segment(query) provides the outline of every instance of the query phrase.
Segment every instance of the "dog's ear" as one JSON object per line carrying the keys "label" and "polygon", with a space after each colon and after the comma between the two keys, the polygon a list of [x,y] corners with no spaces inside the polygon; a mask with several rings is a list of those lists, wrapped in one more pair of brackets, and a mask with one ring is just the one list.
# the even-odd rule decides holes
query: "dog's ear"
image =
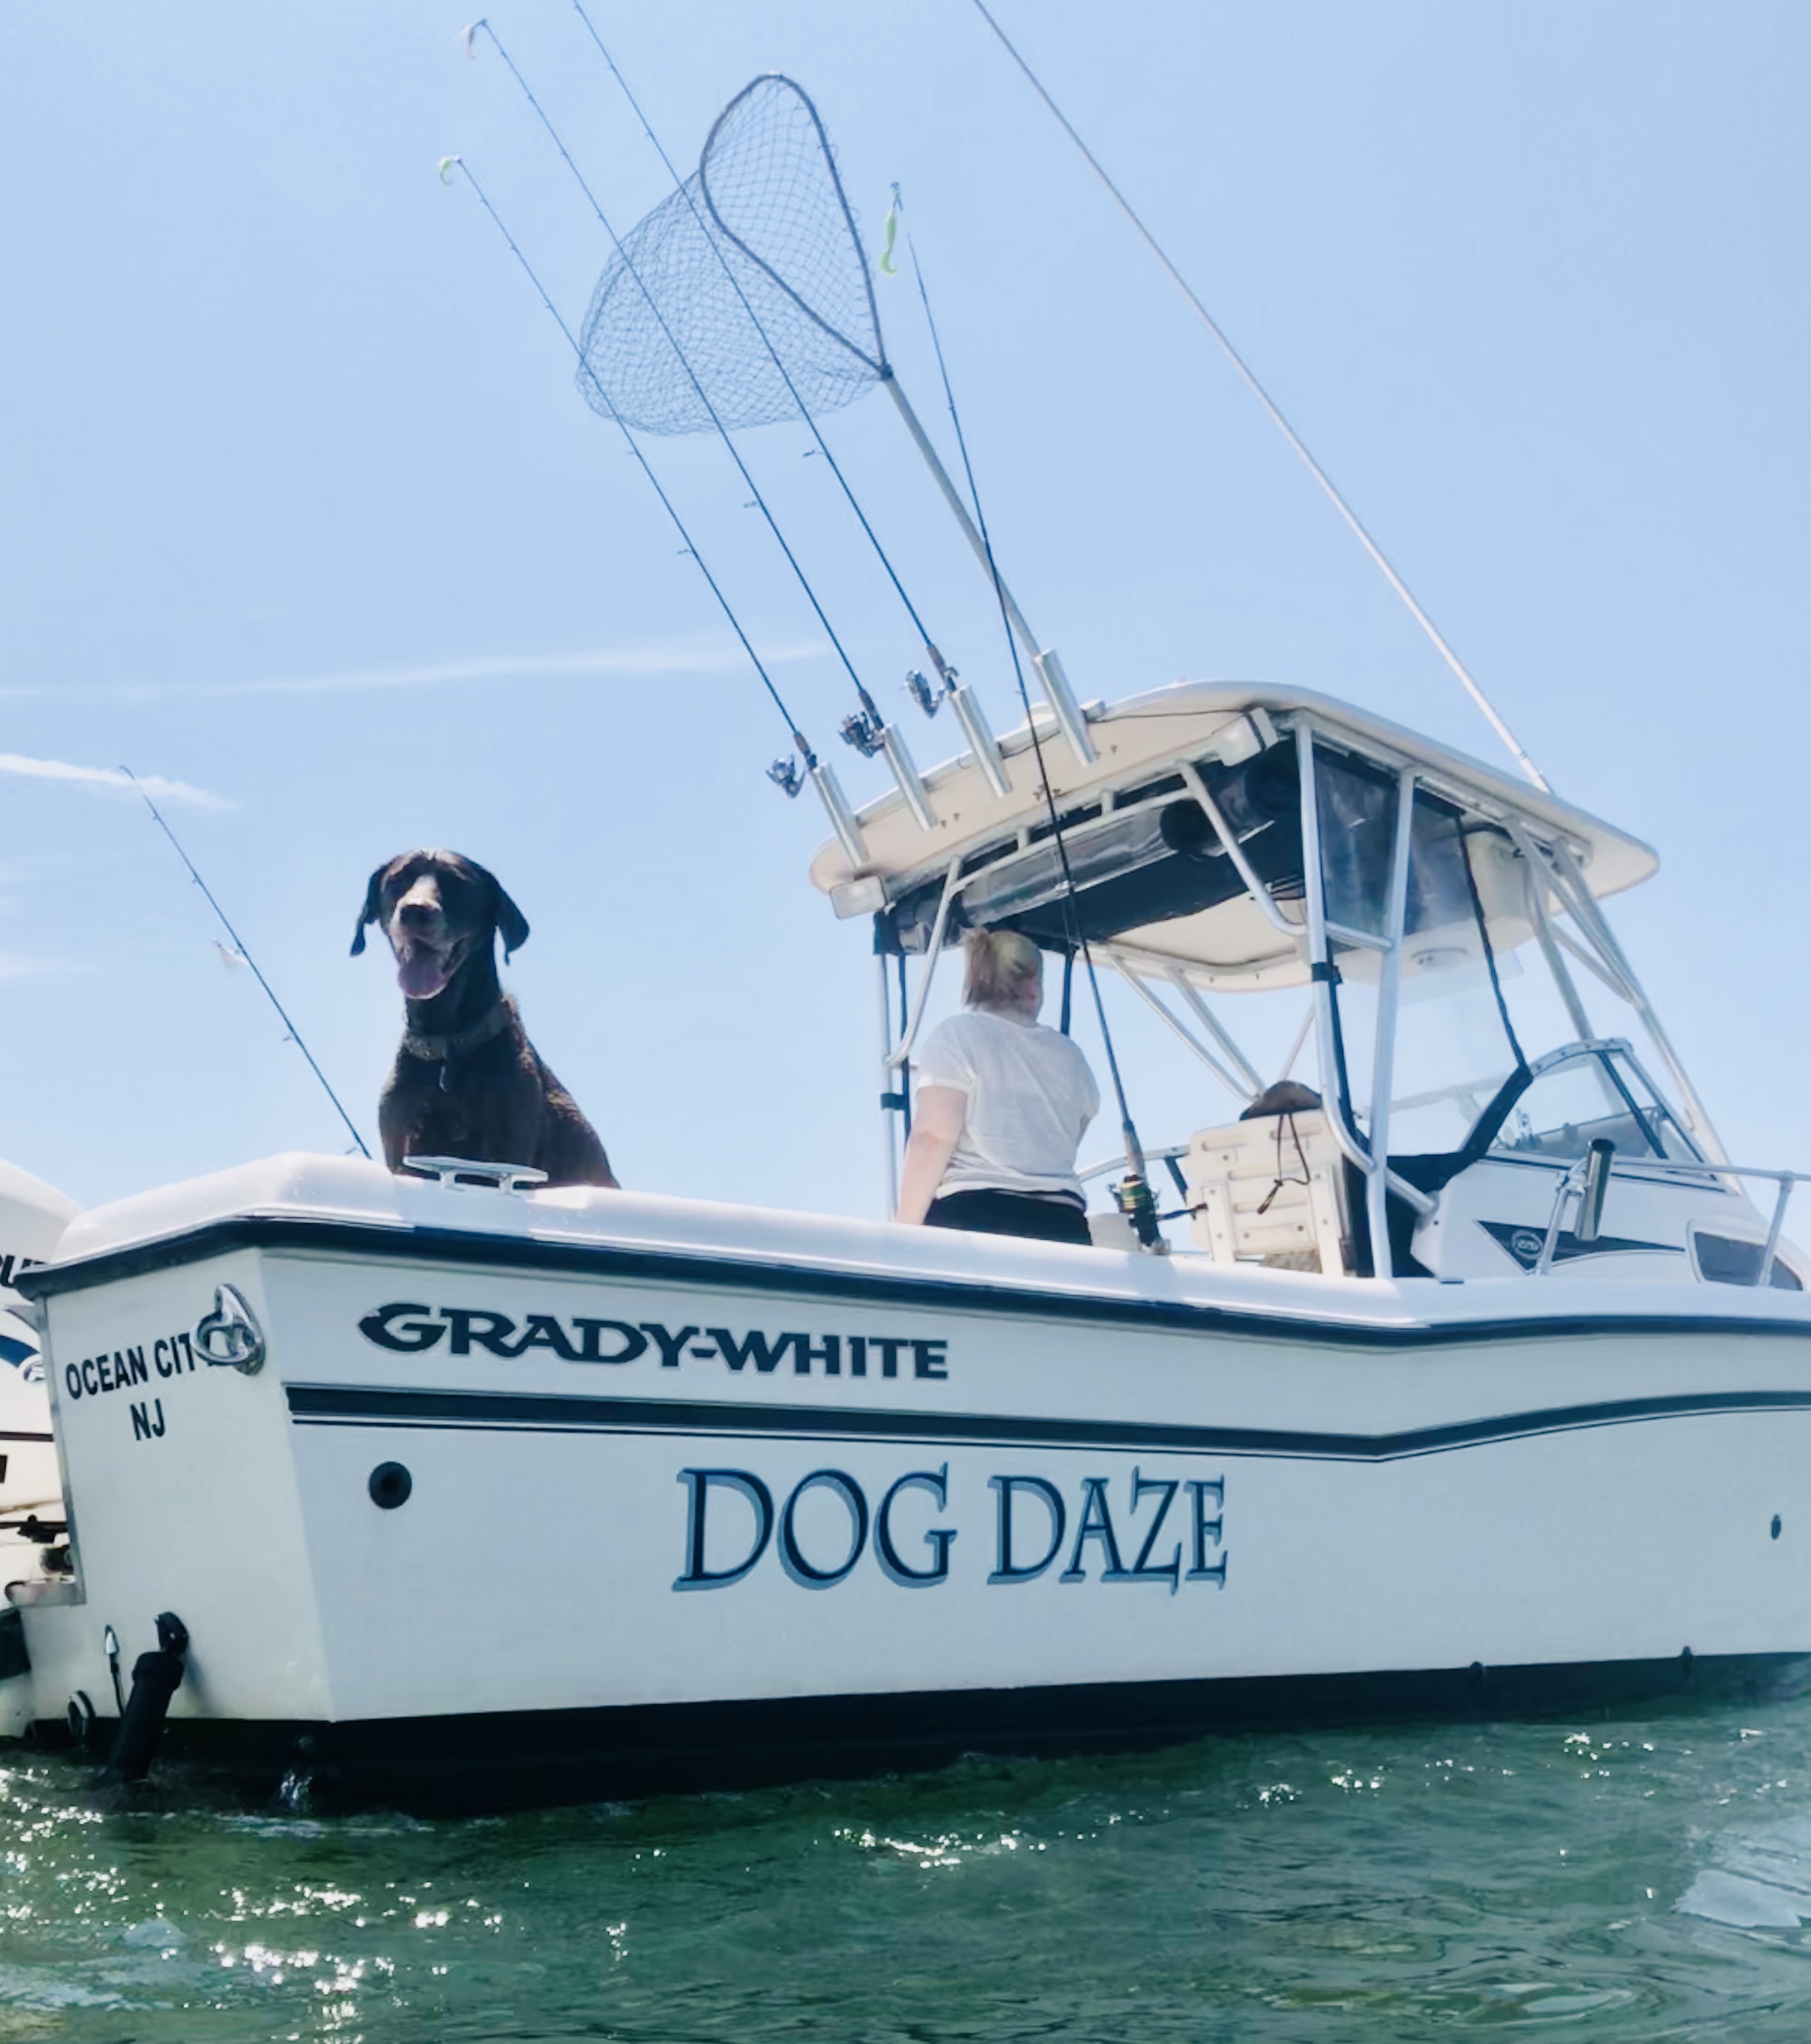
{"label": "dog's ear", "polygon": [[365,901],[351,947],[350,955],[360,955],[366,948],[365,929],[366,925],[380,921],[382,915],[382,882],[389,867],[387,863],[374,871],[369,880]]}
{"label": "dog's ear", "polygon": [[525,916],[502,887],[492,878],[495,895],[497,927],[504,943],[506,963],[512,954],[528,940],[531,929]]}
{"label": "dog's ear", "polygon": [[505,945],[505,961],[528,940],[531,928],[526,918],[492,873],[474,861],[461,858],[459,863],[467,877],[477,882],[489,891],[493,924]]}

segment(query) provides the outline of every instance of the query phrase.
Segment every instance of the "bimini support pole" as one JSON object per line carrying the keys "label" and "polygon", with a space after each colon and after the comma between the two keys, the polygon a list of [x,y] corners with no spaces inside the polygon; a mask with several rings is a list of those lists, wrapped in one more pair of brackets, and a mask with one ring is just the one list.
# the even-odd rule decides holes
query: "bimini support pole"
{"label": "bimini support pole", "polygon": [[1523,863],[1524,884],[1537,939],[1578,1040],[1590,1040],[1595,1034],[1575,983],[1560,954],[1549,915],[1546,897],[1553,883],[1551,870],[1533,842],[1512,814],[1507,821],[1510,837]]}
{"label": "bimini support pole", "polygon": [[1323,1110],[1329,1129],[1342,1154],[1368,1179],[1374,1171],[1383,1173],[1387,1189],[1398,1193],[1421,1216],[1433,1212],[1437,1201],[1388,1170],[1386,1156],[1375,1156],[1349,1124],[1339,1046],[1335,975],[1326,914],[1312,724],[1305,715],[1295,720],[1299,773],[1305,903],[1311,990],[1322,1082]]}
{"label": "bimini support pole", "polygon": [[883,372],[881,381],[992,585],[997,582],[1000,597],[1011,624],[1037,671],[1059,728],[1080,763],[1095,764],[1098,757],[1080,706],[1054,650],[1041,647],[1023,613],[998,571],[986,543],[890,367]]}
{"label": "bimini support pole", "polygon": [[904,1023],[900,1040],[887,1053],[887,1068],[896,1070],[908,1060],[919,1032],[943,945],[944,936],[961,876],[961,860],[956,859],[949,866],[925,955],[925,960],[916,995]]}
{"label": "bimini support pole", "polygon": [[1367,1216],[1375,1278],[1388,1280],[1395,1275],[1388,1230],[1387,1171],[1398,1009],[1402,974],[1416,781],[1412,769],[1404,769],[1399,778],[1397,812],[1386,925],[1391,947],[1381,960],[1376,1026],[1369,1136],[1374,1166],[1367,1181]]}
{"label": "bimini support pole", "polygon": [[1678,1088],[1692,1129],[1715,1164],[1727,1164],[1729,1155],[1702,1101],[1583,874],[1564,843],[1554,843],[1550,868],[1560,882],[1559,891],[1583,934],[1593,943],[1625,986],[1624,998],[1636,1012]]}
{"label": "bimini support pole", "polygon": [[1237,1100],[1247,1105],[1261,1088],[1248,1087],[1202,1043],[1191,1034],[1185,1024],[1143,980],[1136,967],[1110,947],[1104,954],[1118,970],[1122,978]]}

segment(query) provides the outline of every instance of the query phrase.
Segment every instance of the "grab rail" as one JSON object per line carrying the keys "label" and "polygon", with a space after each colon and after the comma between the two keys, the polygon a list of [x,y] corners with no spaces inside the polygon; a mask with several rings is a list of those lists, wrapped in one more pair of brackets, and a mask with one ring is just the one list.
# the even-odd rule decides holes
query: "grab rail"
{"label": "grab rail", "polygon": [[[1775,1181],[1779,1188],[1753,1289],[1765,1289],[1769,1285],[1790,1193],[1798,1183],[1811,1181],[1811,1174],[1768,1168],[1644,1157],[1628,1159],[1631,1167],[1642,1173],[1671,1173],[1699,1178],[1724,1175]],[[1568,1200],[1583,1201],[1589,1154],[1571,1165],[1558,1185],[1542,1248],[1533,1274],[1543,1277],[1551,1271]],[[1610,1176],[1616,1176],[1613,1162]]]}
{"label": "grab rail", "polygon": [[[1120,1152],[1078,1170],[1076,1176],[1084,1183],[1123,1169],[1125,1162],[1123,1153]],[[1191,1145],[1185,1143],[1145,1148],[1143,1153],[1148,1163],[1166,1162],[1187,1156]]]}

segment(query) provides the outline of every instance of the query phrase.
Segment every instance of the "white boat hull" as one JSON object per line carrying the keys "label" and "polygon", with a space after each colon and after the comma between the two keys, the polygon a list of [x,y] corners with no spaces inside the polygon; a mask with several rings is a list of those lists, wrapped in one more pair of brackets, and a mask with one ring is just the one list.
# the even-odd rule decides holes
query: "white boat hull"
{"label": "white boat hull", "polygon": [[[77,1692],[112,1713],[103,1628],[116,1628],[128,1672],[162,1611],[179,1614],[193,1642],[172,1723],[221,1731],[275,1761],[306,1735],[314,1760],[397,1795],[447,1765],[524,1779],[539,1765],[581,1767],[624,1788],[1080,1736],[1166,1734],[1221,1719],[1526,1705],[1563,1695],[1786,1679],[1811,1640],[1811,1317],[1794,1293],[1514,1278],[1462,1286],[1334,1281],[605,1194],[519,1196],[398,1184],[364,1166],[290,1159],[205,1185],[161,1228],[126,1216],[111,1243],[71,1243],[40,1286],[79,1576],[21,1611],[32,1718],[56,1720]],[[241,1298],[268,1346],[255,1374],[203,1360],[195,1334],[226,1286]]]}

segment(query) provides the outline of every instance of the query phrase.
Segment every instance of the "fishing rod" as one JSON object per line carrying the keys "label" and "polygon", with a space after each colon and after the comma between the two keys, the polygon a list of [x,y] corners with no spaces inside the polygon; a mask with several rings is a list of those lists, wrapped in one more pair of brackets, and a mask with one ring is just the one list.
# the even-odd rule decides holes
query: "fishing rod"
{"label": "fishing rod", "polygon": [[[735,613],[632,433],[619,419],[616,422],[629,450],[655,493],[682,542],[683,551],[693,559],[787,727],[796,751],[824,808],[835,833],[853,865],[865,864],[866,854],[858,824],[831,769],[823,765],[789,711]],[[524,272],[540,301],[574,350],[582,373],[595,383],[597,380],[579,343],[479,182],[460,156],[442,159],[440,173],[443,182],[449,168],[456,167],[474,191]],[[769,767],[769,776],[789,797],[796,796],[802,784],[798,760],[782,756]]]}
{"label": "fishing rod", "polygon": [[360,1154],[369,1160],[370,1155],[365,1141],[252,955],[148,792],[129,766],[120,769],[136,790],[157,825],[167,839],[228,936],[236,954],[249,968],[284,1025],[288,1038],[299,1050],[348,1131]]}
{"label": "fishing rod", "polygon": [[[780,352],[749,299],[716,238],[708,232],[685,180],[680,175],[581,0],[573,0],[574,8],[643,132],[717,258],[725,277],[762,343],[790,398],[811,432],[919,636],[927,656],[946,691],[954,686],[957,671],[948,665],[917,610],[820,429],[813,411],[803,400]],[[937,703],[926,694],[918,697],[927,714],[934,714]]]}
{"label": "fishing rod", "polygon": [[[775,517],[647,282],[539,99],[486,19],[472,24],[469,34],[482,29],[497,50],[577,183],[671,349],[812,608],[858,695],[861,711],[842,725],[844,738],[866,756],[884,751],[903,796],[922,828],[934,831],[937,821],[917,771],[901,739],[886,720],[865,686]],[[608,405],[608,398],[579,348],[580,359]]]}
{"label": "fishing rod", "polygon": [[1157,1249],[1162,1239],[1142,1147],[1130,1110],[1090,945],[1080,929],[1076,889],[1055,793],[1037,727],[1015,633],[994,562],[990,536],[939,336],[909,226],[907,245],[988,563],[994,575],[996,597],[1063,882],[1064,914],[1072,952],[1079,949],[1083,959],[1120,1117],[1127,1168],[1126,1178],[1113,1189],[1115,1202],[1145,1249]]}
{"label": "fishing rod", "polygon": [[1544,792],[1552,792],[1550,784],[1376,541],[1219,325],[982,0],[973,0],[976,9],[1084,158],[1094,174],[1182,293],[1245,384],[1283,436],[1529,779]]}
{"label": "fishing rod", "polygon": [[[866,256],[821,117],[797,81],[773,72],[757,78],[723,108],[707,136],[696,173],[697,189],[716,231],[780,292],[781,305],[804,319],[808,343],[813,328],[842,352],[828,366],[884,388],[1031,660],[1066,740],[1084,766],[1097,758],[1086,722],[1055,649],[1042,645],[983,544],[963,498],[918,418],[888,357]],[[762,252],[748,237],[773,232],[776,190],[791,184],[792,197],[808,200],[811,171],[796,159],[814,154],[831,207],[803,232],[808,246]],[[949,697],[994,793],[1009,792],[1003,767],[970,690],[951,690]],[[836,244],[845,237],[861,299],[838,303],[824,294],[835,289]],[[795,265],[804,257],[817,273],[800,278]],[[838,375],[829,377],[835,403],[850,401],[835,392]],[[736,226],[725,216],[726,204],[738,213]],[[795,271],[792,281],[777,264]]]}
{"label": "fishing rod", "polygon": [[[870,268],[820,116],[797,82],[772,72],[756,78],[721,110],[707,135],[696,174],[642,217],[602,271],[581,336],[587,357],[608,366],[609,398],[598,405],[637,432],[677,434],[808,419],[854,402],[865,388],[884,386],[984,571],[987,555],[960,490],[944,468],[886,359]],[[1041,647],[1001,577],[999,589],[1068,740],[1084,764],[1095,758],[1084,718],[1054,651]],[[1010,795],[1010,782],[977,699],[944,663],[944,694],[995,796]],[[684,330],[712,385],[710,404],[703,403],[691,365],[676,353],[670,328]],[[654,317],[643,277],[654,276],[674,310],[673,320]],[[931,714],[940,706],[930,682],[913,674],[907,689]],[[845,724],[844,736],[868,751],[875,732]]]}

